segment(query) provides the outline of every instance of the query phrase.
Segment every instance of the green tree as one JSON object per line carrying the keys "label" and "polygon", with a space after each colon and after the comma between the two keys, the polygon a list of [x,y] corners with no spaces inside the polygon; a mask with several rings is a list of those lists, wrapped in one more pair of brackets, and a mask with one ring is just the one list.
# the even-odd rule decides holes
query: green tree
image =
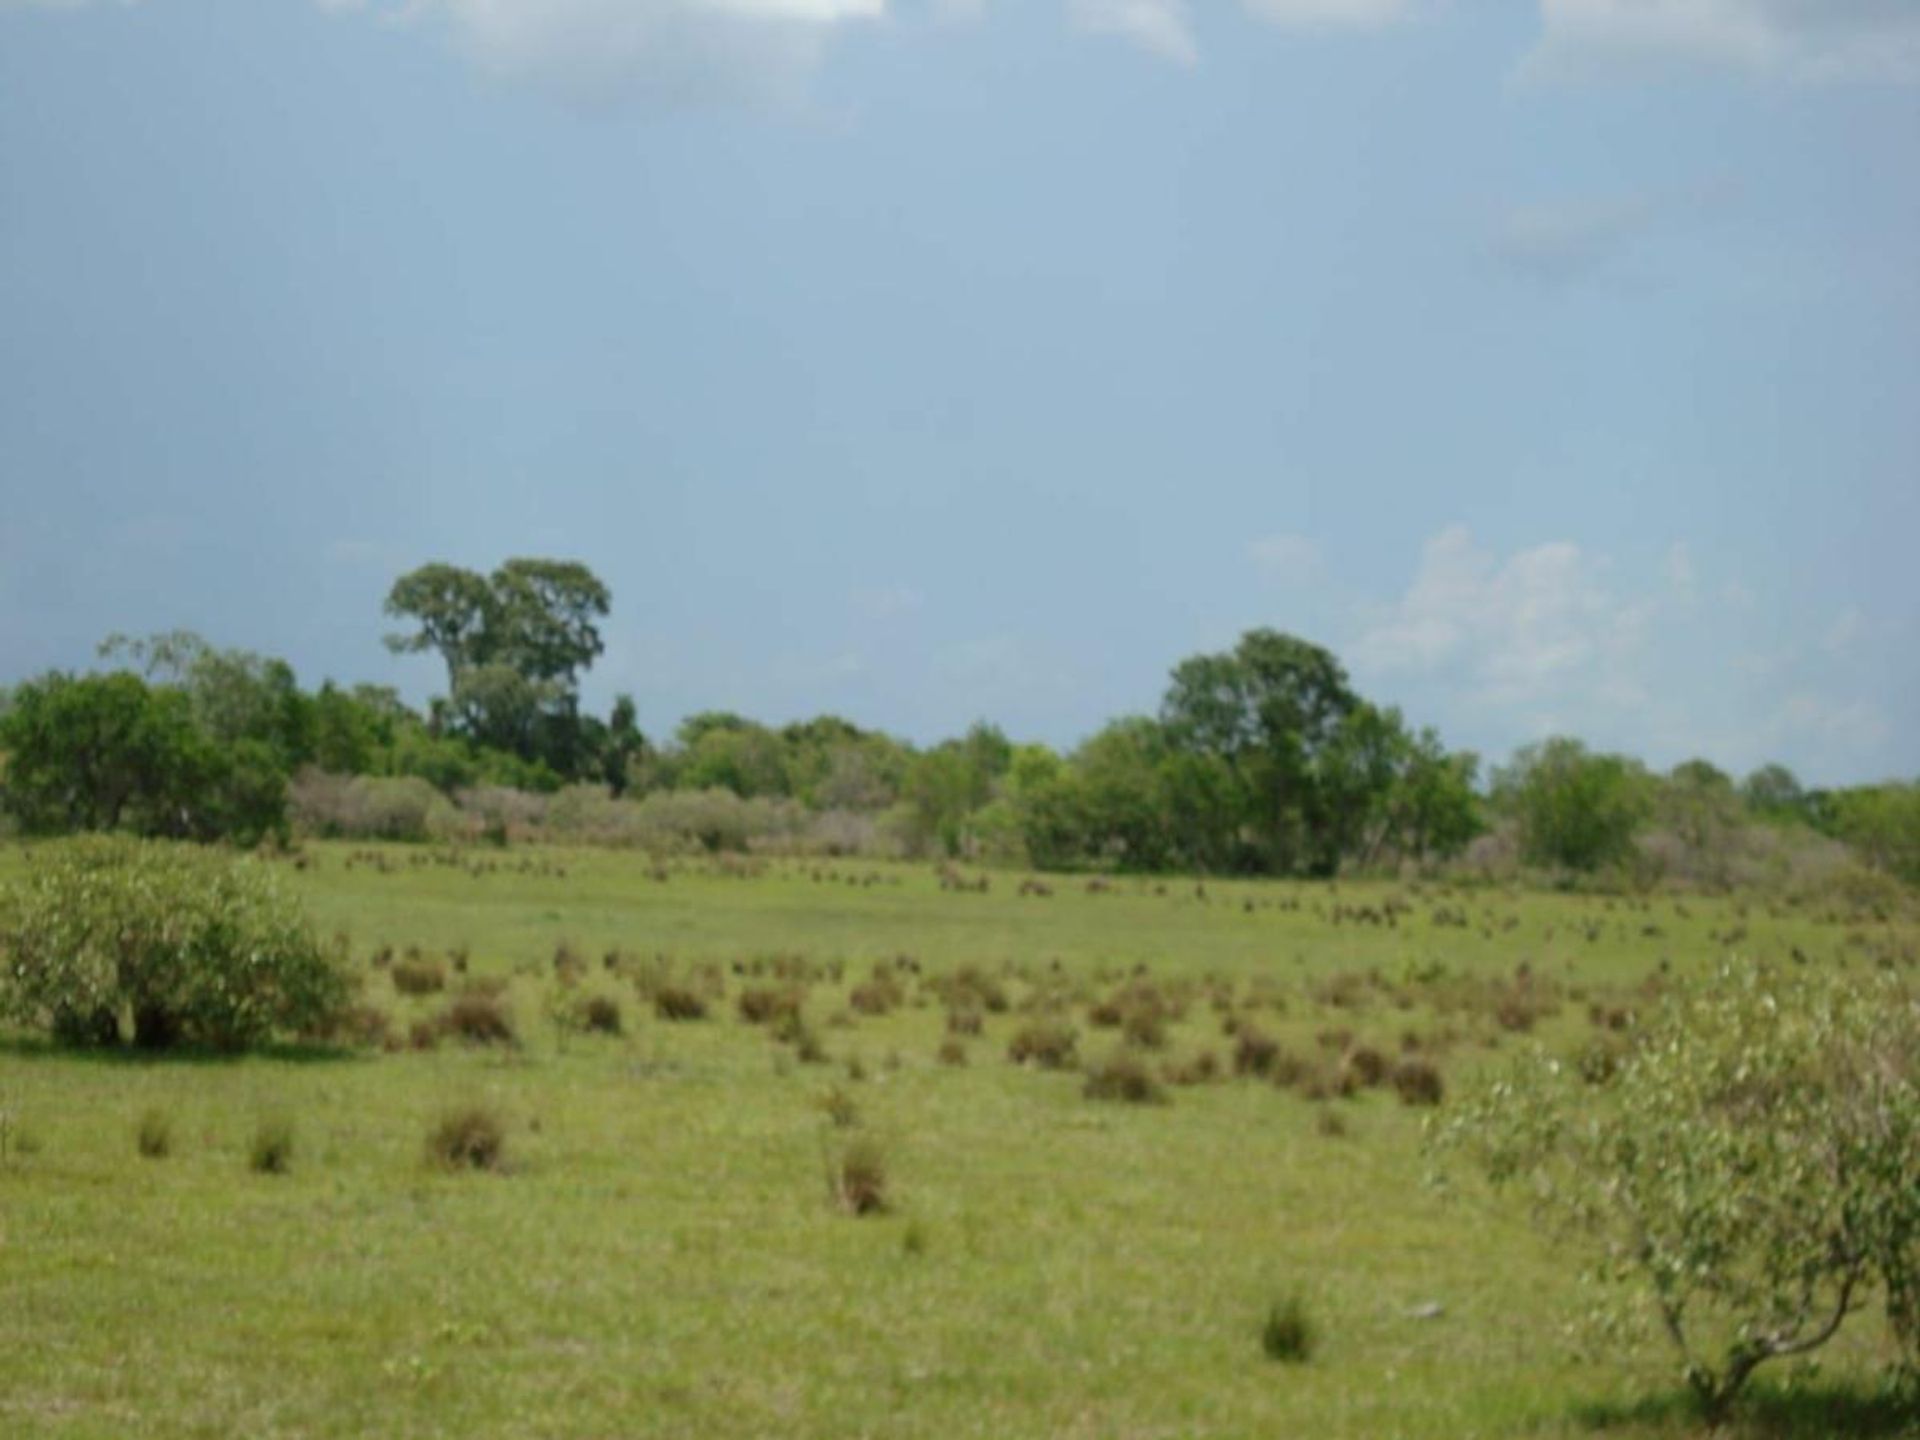
{"label": "green tree", "polygon": [[195,839],[231,838],[247,843],[284,830],[285,776],[276,754],[262,742],[248,740],[222,748],[196,725],[189,696],[175,687],[151,687],[131,672],[75,677],[57,674],[17,687],[13,708],[0,725],[0,747],[7,755],[5,806],[26,832],[47,834],[125,828],[140,834]]}
{"label": "green tree", "polygon": [[1621,756],[1591,753],[1580,741],[1558,736],[1518,751],[1510,765],[1495,774],[1495,799],[1517,819],[1522,857],[1531,864],[1588,873],[1632,857],[1635,833],[1649,811],[1648,787],[1640,767]]}
{"label": "green tree", "polygon": [[1344,726],[1361,703],[1350,687],[1344,670],[1330,652],[1295,637],[1263,629],[1246,633],[1232,652],[1190,658],[1175,668],[1160,714],[1169,742],[1175,749],[1215,759],[1232,778],[1234,816],[1245,841],[1247,865],[1269,871],[1329,874],[1337,867],[1356,795],[1352,783],[1355,771],[1338,752]]}
{"label": "green tree", "polygon": [[414,630],[388,636],[387,645],[398,653],[439,652],[448,669],[448,694],[435,713],[460,734],[572,775],[588,773],[599,760],[599,739],[580,718],[577,678],[605,648],[596,623],[610,611],[610,591],[579,562],[521,558],[508,560],[488,576],[439,563],[425,565],[397,579],[385,602],[388,615],[414,621]]}
{"label": "green tree", "polygon": [[1920,783],[1891,783],[1838,792],[1833,798],[1837,834],[1870,865],[1910,883],[1920,884]]}
{"label": "green tree", "polygon": [[1775,819],[1799,817],[1804,814],[1807,795],[1797,777],[1786,767],[1777,763],[1770,763],[1760,767],[1747,776],[1740,786],[1740,796],[1750,810],[1764,818]]}

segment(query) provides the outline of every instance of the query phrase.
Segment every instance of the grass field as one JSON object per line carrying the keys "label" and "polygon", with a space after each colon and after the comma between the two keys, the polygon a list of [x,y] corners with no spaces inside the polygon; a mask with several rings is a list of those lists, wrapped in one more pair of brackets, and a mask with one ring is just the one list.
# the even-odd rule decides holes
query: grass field
{"label": "grass field", "polygon": [[[672,864],[606,852],[365,850],[319,845],[287,872],[324,934],[338,931],[401,1048],[219,1060],[79,1058],[16,1039],[0,1051],[0,1436],[1459,1436],[1691,1434],[1669,1353],[1651,1342],[1587,1354],[1573,1264],[1508,1205],[1424,1185],[1423,1117],[1385,1084],[1336,1099],[1361,1050],[1432,1063],[1455,1093],[1518,1043],[1589,1047],[1667,971],[1700,967],[1728,950],[1827,964],[1913,959],[1916,932],[1899,919],[1708,899],[1632,901],[1426,887],[1049,880],[1050,894],[1021,893],[1022,879],[853,863]],[[1824,1354],[1817,1378],[1781,1370],[1742,1423],[1751,1434],[1909,1434],[1920,1426],[1862,1397],[1883,1342],[1870,1316]],[[1121,1017],[1157,1006],[1161,1045],[1135,1051],[1151,1074],[1200,1081],[1207,1051],[1221,1074],[1139,1106],[1087,1099],[1084,1072],[1010,1063],[1008,1044],[1049,1006],[1075,1030],[1083,1067],[1121,1049],[1121,1031],[1094,1022],[1103,1000]],[[464,983],[503,980],[519,1043],[410,1049],[403,1039]],[[452,1107],[479,1103],[507,1122],[505,1169],[455,1174],[427,1162],[428,1129]],[[856,1139],[877,1143],[887,1166],[885,1209],[857,1216],[831,1193],[829,1166]],[[818,1064],[739,1014],[748,989],[800,990]],[[1303,1300],[1319,1342],[1305,1364],[1276,1363],[1260,1343],[1269,1309],[1289,1294]],[[372,956],[471,954],[445,992],[403,997]],[[554,999],[599,994],[619,1003],[620,1035],[561,1028]],[[1233,1073],[1242,1038],[1256,1028],[1296,1062],[1285,1080]],[[249,1167],[256,1133],[277,1123],[294,1136],[285,1174]],[[706,1020],[659,1019],[653,999],[672,986],[701,996]],[[567,990],[553,961],[563,943],[584,965]],[[978,1018],[979,1034],[948,1035],[950,1008]],[[958,1000],[947,980],[965,966],[979,978]],[[142,1120],[166,1143],[140,1154]]]}

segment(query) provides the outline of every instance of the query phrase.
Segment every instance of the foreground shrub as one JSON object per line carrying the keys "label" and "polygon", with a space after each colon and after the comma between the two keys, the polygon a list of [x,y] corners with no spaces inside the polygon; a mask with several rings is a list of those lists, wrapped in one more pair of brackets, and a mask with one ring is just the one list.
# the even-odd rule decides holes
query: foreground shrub
{"label": "foreground shrub", "polygon": [[429,1163],[448,1170],[499,1170],[505,1161],[506,1127],[498,1113],[487,1105],[471,1104],[449,1110],[438,1119],[429,1131],[426,1144],[426,1153]]}
{"label": "foreground shrub", "polygon": [[0,896],[0,1015],[74,1045],[111,1045],[126,1038],[155,1049],[183,1043],[233,1050],[262,1044],[277,1036],[323,1031],[350,997],[347,976],[316,938],[296,901],[281,892],[267,864],[182,845],[91,836],[50,844],[31,853],[29,875]]}
{"label": "foreground shrub", "polygon": [[1920,1001],[1891,975],[1799,967],[1784,972],[1733,961],[1670,995],[1636,1030],[1612,1074],[1595,1082],[1538,1049],[1436,1134],[1443,1151],[1464,1151],[1498,1184],[1519,1186],[1535,1198],[1541,1217],[1594,1242],[1605,1319],[1625,1320],[1627,1290],[1649,1291],[1663,1329],[1680,1351],[1686,1377],[1710,1419],[1719,1420],[1758,1365],[1818,1349],[1877,1293],[1909,1365],[1920,1359]]}

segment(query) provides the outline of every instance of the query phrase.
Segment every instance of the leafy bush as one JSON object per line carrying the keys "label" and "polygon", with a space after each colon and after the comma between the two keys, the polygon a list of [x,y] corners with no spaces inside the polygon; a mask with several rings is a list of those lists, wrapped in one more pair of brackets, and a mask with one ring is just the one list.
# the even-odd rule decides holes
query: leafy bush
{"label": "leafy bush", "polygon": [[267,865],[182,846],[91,835],[49,845],[33,852],[27,877],[0,897],[0,1014],[71,1044],[115,1044],[126,1030],[137,1043],[156,1048],[184,1042],[231,1050],[259,1045],[278,1035],[321,1031],[344,1007],[350,994],[345,973],[319,944],[295,900],[280,892]]}
{"label": "leafy bush", "polygon": [[[1687,1378],[1709,1416],[1720,1417],[1756,1367],[1774,1358],[1801,1355],[1823,1345],[1877,1290],[1909,1360],[1920,1359],[1920,1000],[1891,975],[1796,967],[1787,972],[1731,961],[1713,975],[1674,991],[1633,1032],[1611,1075],[1589,1076],[1538,1049],[1436,1134],[1443,1149],[1466,1152],[1499,1184],[1517,1184],[1535,1196],[1542,1217],[1595,1239],[1599,1280],[1643,1286],[1682,1357]],[[1623,1319],[1616,1299],[1602,1314]]]}

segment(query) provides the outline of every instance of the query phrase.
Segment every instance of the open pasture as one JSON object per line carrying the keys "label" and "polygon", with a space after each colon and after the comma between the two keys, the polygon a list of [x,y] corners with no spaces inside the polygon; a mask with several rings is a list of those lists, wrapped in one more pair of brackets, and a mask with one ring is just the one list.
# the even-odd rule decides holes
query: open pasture
{"label": "open pasture", "polygon": [[[1819,965],[1914,964],[1911,923],[1837,902],[1557,896],[1456,887],[1073,879],[825,861],[657,861],[620,852],[313,846],[283,873],[363,978],[361,1044],[234,1060],[76,1057],[16,1039],[0,1052],[0,1434],[27,1436],[1466,1436],[1690,1434],[1670,1355],[1652,1340],[1588,1349],[1573,1266],[1510,1205],[1425,1185],[1422,1120],[1516,1045],[1539,1041],[1592,1065],[1664,977],[1732,950]],[[1781,1368],[1742,1423],[1755,1435],[1907,1434],[1905,1420],[1852,1395],[1882,1343],[1869,1316],[1823,1356],[1817,1381]],[[1290,1298],[1312,1322],[1311,1354],[1292,1364],[1264,1352],[1262,1326]],[[499,1152],[472,1150],[471,1117],[498,1128]]]}

